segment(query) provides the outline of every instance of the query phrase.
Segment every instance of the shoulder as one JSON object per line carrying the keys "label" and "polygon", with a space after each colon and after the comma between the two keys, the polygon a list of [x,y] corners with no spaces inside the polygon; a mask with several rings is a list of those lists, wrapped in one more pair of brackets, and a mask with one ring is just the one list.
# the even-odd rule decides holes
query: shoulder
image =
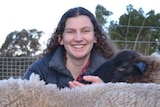
{"label": "shoulder", "polygon": [[45,71],[48,69],[49,65],[49,63],[53,55],[46,55],[38,59],[33,63],[30,65],[29,69],[31,70],[40,71],[38,72]]}
{"label": "shoulder", "polygon": [[29,78],[32,73],[39,74],[41,75],[42,73],[43,72],[47,70],[48,66],[48,64],[50,57],[49,55],[45,56],[44,56],[38,59],[30,65],[25,73],[24,78]]}

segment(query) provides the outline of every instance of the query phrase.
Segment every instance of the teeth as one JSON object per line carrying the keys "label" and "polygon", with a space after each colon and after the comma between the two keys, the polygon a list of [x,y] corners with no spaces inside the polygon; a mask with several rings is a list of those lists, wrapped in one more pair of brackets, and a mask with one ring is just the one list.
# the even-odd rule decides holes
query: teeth
{"label": "teeth", "polygon": [[84,46],[82,45],[78,45],[73,47],[77,48],[82,48]]}

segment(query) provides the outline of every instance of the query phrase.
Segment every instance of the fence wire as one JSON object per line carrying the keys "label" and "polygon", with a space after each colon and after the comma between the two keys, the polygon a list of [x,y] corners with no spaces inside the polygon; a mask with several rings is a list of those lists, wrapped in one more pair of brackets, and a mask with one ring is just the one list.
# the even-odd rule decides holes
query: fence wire
{"label": "fence wire", "polygon": [[21,78],[24,74],[29,65],[34,62],[37,58],[38,57],[0,57],[0,77],[1,81],[3,79],[7,79],[11,77],[16,78]]}
{"label": "fence wire", "polygon": [[[24,74],[27,69],[34,61],[38,59],[38,57],[0,57],[0,80],[5,79],[7,79],[11,77],[16,78],[21,78]],[[149,55],[150,53],[149,54],[149,49],[154,52],[155,51],[159,51],[160,47],[160,43],[158,42],[150,42],[142,41],[138,41],[137,44],[136,51],[137,51],[145,55]],[[113,41],[118,44],[119,48],[121,49],[125,47],[126,48],[133,49],[134,45],[135,42],[133,41]]]}

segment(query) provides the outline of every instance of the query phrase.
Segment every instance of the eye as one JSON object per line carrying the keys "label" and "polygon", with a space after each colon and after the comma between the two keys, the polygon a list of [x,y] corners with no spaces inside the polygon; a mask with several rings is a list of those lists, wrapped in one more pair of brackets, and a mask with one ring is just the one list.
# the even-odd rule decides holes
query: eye
{"label": "eye", "polygon": [[122,67],[118,67],[117,70],[118,71],[125,71],[126,69]]}
{"label": "eye", "polygon": [[89,30],[84,30],[84,32],[92,32]]}
{"label": "eye", "polygon": [[85,33],[89,33],[93,31],[90,29],[85,29],[81,32]]}
{"label": "eye", "polygon": [[74,31],[72,30],[65,30],[65,33],[70,34],[74,33]]}
{"label": "eye", "polygon": [[65,33],[73,33],[73,31],[68,31]]}

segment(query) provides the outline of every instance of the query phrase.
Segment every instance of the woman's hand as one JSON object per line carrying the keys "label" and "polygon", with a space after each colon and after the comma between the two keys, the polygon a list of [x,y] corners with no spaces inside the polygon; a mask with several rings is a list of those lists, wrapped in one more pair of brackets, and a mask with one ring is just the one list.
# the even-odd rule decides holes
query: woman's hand
{"label": "woman's hand", "polygon": [[[103,81],[97,76],[83,76],[83,79],[88,82],[95,83],[103,83]],[[70,81],[69,83],[69,87],[72,88],[84,86],[87,84],[83,84],[77,81]]]}
{"label": "woman's hand", "polygon": [[88,82],[95,83],[104,83],[102,82],[104,81],[97,76],[93,76],[89,75],[87,76],[83,76],[83,79]]}

